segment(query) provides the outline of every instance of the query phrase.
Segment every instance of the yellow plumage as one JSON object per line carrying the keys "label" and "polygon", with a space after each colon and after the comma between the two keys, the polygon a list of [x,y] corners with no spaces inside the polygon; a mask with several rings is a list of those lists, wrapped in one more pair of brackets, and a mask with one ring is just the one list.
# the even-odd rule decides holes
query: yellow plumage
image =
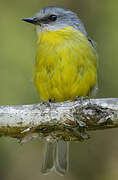
{"label": "yellow plumage", "polygon": [[57,102],[68,100],[73,100],[77,96],[87,96],[92,89],[95,85],[97,81],[97,75],[96,71],[97,63],[96,51],[95,50],[90,43],[83,33],[71,27],[68,27],[63,29],[55,31],[43,31],[39,33],[38,40],[38,49],[36,62],[34,74],[34,79],[36,87],[42,100],[47,101],[54,98],[56,103]]}

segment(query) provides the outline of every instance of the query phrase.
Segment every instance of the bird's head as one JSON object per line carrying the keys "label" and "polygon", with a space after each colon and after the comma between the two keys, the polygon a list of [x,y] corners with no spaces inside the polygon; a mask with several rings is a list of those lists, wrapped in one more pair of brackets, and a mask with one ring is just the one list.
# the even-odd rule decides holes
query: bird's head
{"label": "bird's head", "polygon": [[76,14],[77,13],[72,12],[71,10],[64,8],[52,6],[41,9],[38,13],[36,13],[34,17],[30,18],[24,18],[23,20],[25,21],[33,24],[36,25],[36,29],[38,34],[42,31],[46,30],[53,31],[54,31],[68,27],[72,27],[79,30],[84,34],[86,35],[86,31],[83,24]]}

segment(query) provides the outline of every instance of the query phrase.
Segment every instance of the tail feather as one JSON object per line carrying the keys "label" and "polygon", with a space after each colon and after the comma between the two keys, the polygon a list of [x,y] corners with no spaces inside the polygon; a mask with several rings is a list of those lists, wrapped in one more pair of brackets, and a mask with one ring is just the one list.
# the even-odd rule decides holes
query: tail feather
{"label": "tail feather", "polygon": [[66,171],[67,173],[68,167],[68,163],[69,165],[68,158],[68,143],[64,141],[58,141],[56,147],[56,153],[55,164],[55,168],[58,173],[62,175],[65,175]]}
{"label": "tail feather", "polygon": [[56,144],[53,142],[49,142],[49,140],[46,144],[46,149],[44,154],[44,158],[41,171],[43,174],[47,174],[51,171],[53,170],[54,166],[55,152],[56,148]]}
{"label": "tail feather", "polygon": [[60,175],[64,175],[66,172],[68,168],[68,143],[62,140],[61,141],[47,142],[46,146],[46,150],[44,154],[44,159],[41,171],[43,174],[47,174],[52,171],[55,166],[55,168],[56,172],[60,174]]}

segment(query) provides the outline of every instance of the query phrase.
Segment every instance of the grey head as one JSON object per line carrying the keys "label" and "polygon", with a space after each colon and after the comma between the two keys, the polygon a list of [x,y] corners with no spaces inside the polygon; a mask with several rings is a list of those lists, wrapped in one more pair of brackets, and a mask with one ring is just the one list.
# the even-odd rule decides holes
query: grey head
{"label": "grey head", "polygon": [[77,29],[87,36],[87,34],[83,24],[79,18],[78,18],[77,14],[68,9],[55,6],[50,6],[42,9],[37,13],[36,13],[34,17],[30,18],[24,18],[23,20],[27,22],[32,23],[36,25],[37,33],[41,33],[39,32],[45,30],[50,30],[54,31],[65,28],[69,26],[73,27],[73,28]]}

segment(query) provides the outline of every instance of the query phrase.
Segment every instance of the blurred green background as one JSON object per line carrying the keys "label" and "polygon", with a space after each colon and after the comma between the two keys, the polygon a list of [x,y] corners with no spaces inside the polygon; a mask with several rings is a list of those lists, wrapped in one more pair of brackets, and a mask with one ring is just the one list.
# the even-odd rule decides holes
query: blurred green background
{"label": "blurred green background", "polygon": [[[99,56],[99,88],[98,97],[118,97],[118,59],[117,61],[118,53],[118,11],[118,0],[105,0],[101,1],[93,0],[86,1],[86,0],[31,0],[0,0],[0,105],[27,104],[36,103],[40,101],[34,86],[32,77],[37,45],[37,39],[34,26],[33,26],[21,21],[22,17],[29,17],[35,14],[40,8],[51,5],[57,5],[69,8],[77,13],[84,23],[90,37],[97,42],[97,49]],[[49,176],[41,176],[40,171],[41,163],[43,158],[44,142],[34,141],[22,145],[18,144],[16,140],[8,138],[0,138],[0,180],[37,180],[41,179],[44,180],[48,178],[58,180],[58,179],[83,180],[118,180],[118,129],[114,129],[112,130],[100,131],[89,133],[93,137],[85,143],[71,143],[70,148],[70,165],[69,172],[65,177],[61,177],[52,172]]]}

